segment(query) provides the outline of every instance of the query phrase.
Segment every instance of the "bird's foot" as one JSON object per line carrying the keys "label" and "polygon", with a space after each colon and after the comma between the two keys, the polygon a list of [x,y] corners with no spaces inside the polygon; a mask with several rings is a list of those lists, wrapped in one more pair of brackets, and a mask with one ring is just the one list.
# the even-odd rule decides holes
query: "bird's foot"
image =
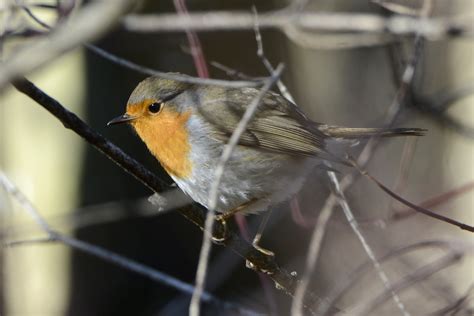
{"label": "bird's foot", "polygon": [[224,244],[229,237],[229,234],[227,224],[227,217],[223,215],[226,215],[224,214],[220,214],[215,216],[216,221],[221,223],[222,229],[219,233],[220,235],[221,236],[216,236],[213,232],[212,240],[214,243],[219,244]]}
{"label": "bird's foot", "polygon": [[[251,243],[254,248],[255,249],[263,255],[271,258],[275,257],[275,253],[271,251],[260,246],[259,245],[259,240],[255,240]],[[246,261],[246,267],[250,269],[255,270],[255,266],[251,261],[247,260]]]}

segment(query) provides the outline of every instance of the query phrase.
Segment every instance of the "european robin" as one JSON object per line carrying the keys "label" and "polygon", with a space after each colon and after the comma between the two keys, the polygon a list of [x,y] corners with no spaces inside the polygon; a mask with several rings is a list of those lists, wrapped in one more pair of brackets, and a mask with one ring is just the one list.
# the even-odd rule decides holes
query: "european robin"
{"label": "european robin", "polygon": [[[271,206],[287,200],[299,191],[303,184],[305,177],[312,168],[327,161],[344,162],[328,149],[331,143],[348,144],[361,138],[381,136],[421,135],[424,130],[415,128],[384,129],[380,128],[350,128],[326,125],[312,121],[295,105],[277,93],[267,92],[227,163],[220,185],[216,211],[221,214],[219,219],[225,219],[236,213],[248,214],[266,210]],[[249,104],[260,92],[254,88],[233,88],[218,86],[190,84],[156,77],[149,77],[137,85],[128,101],[125,114],[112,120],[107,124],[129,123],[163,167],[181,189],[195,201],[207,208],[210,187],[213,180],[215,168],[227,142]],[[259,237],[253,243],[257,249],[264,250],[257,245]]]}

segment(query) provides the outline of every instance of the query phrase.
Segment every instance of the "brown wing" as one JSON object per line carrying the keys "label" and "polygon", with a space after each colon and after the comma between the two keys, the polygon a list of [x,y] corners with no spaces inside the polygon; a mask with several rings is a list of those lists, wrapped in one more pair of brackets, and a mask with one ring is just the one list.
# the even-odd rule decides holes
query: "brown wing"
{"label": "brown wing", "polygon": [[[325,149],[325,140],[327,136],[315,128],[314,123],[310,121],[291,103],[279,95],[269,92],[265,96],[243,135],[240,139],[239,144],[291,155],[317,157],[334,160],[332,156]],[[214,137],[223,141],[227,141],[239,122],[249,103],[259,94],[256,89],[247,88],[240,90],[228,90],[223,94],[214,94],[215,98],[211,99],[202,99],[198,111],[204,119],[212,123],[216,131]]]}

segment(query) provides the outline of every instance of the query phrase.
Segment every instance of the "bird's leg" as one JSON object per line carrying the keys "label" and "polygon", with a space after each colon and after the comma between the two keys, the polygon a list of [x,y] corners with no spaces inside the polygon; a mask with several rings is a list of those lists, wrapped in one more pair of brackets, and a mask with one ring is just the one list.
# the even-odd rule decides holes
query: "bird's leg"
{"label": "bird's leg", "polygon": [[217,237],[213,236],[212,238],[215,243],[221,243],[225,242],[228,237],[227,224],[227,220],[250,205],[255,200],[251,200],[231,210],[221,214],[215,215],[215,220],[220,222],[222,224],[223,228],[223,232],[222,237]]}
{"label": "bird's leg", "polygon": [[272,212],[272,209],[268,209],[265,213],[263,218],[259,226],[256,234],[252,242],[253,247],[257,250],[268,256],[274,256],[273,252],[267,249],[260,247],[259,244],[263,234],[263,232],[267,224]]}

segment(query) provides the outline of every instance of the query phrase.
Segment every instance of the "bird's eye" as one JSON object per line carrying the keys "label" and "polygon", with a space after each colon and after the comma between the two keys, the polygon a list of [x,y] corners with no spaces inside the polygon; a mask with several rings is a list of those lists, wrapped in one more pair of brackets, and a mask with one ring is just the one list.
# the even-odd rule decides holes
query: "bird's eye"
{"label": "bird's eye", "polygon": [[148,107],[149,112],[153,113],[157,113],[161,110],[162,104],[162,103],[155,102],[151,104]]}

